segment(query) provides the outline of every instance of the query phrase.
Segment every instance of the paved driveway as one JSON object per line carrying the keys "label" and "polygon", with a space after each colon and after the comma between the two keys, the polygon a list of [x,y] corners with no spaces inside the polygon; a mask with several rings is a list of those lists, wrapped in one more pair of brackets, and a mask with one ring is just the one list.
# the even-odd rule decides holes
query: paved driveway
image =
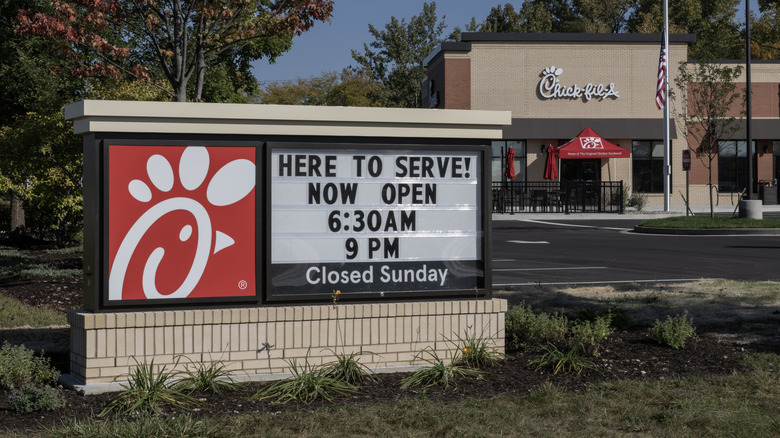
{"label": "paved driveway", "polygon": [[630,231],[639,220],[627,219],[605,220],[580,220],[537,219],[533,220],[493,220],[493,287],[518,287],[539,284],[573,284],[620,283],[694,280],[704,278],[721,278],[747,280],[780,280],[780,236],[677,236],[638,234]]}

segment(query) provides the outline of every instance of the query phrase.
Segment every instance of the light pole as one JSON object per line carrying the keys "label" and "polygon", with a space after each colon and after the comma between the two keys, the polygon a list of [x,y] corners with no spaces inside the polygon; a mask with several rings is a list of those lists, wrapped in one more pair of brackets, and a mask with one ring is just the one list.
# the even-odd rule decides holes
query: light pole
{"label": "light pole", "polygon": [[747,177],[748,183],[747,199],[750,200],[754,199],[753,182],[753,151],[751,131],[752,108],[751,107],[751,72],[750,15],[749,0],[745,0],[746,26],[746,137],[747,147],[748,173]]}

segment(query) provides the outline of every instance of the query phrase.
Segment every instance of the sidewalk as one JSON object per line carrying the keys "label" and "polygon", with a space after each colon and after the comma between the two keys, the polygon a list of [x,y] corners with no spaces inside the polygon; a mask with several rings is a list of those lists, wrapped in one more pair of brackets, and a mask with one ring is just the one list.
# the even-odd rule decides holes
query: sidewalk
{"label": "sidewalk", "polygon": [[[509,214],[492,213],[492,217],[493,221],[547,220],[640,220],[660,218],[685,215],[685,206],[671,206],[670,212],[663,212],[663,206],[648,206],[644,208],[642,212],[637,212],[632,209],[626,209],[625,214],[609,213],[574,213],[566,214],[561,212],[555,213],[544,213],[532,212]],[[735,205],[722,205],[714,207],[715,214],[724,215],[738,214],[738,207]],[[709,205],[699,205],[697,206],[691,206],[691,211],[696,215],[707,215],[711,212]],[[763,205],[762,208],[763,213],[776,213],[780,212],[780,205]]]}

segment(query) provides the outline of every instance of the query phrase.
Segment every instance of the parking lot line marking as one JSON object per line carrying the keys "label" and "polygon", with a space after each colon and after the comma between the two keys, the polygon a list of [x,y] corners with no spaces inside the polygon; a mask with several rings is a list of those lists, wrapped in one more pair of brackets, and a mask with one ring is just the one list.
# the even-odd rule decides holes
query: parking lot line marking
{"label": "parking lot line marking", "polygon": [[524,219],[523,221],[532,223],[536,223],[540,224],[561,226],[568,227],[574,227],[583,228],[598,229],[620,231],[630,231],[633,229],[629,228],[605,227],[588,225],[572,224],[560,223],[544,221],[534,220],[528,219]]}
{"label": "parking lot line marking", "polygon": [[540,271],[563,270],[579,270],[602,269],[608,269],[607,267],[597,266],[586,266],[584,267],[564,267],[552,268],[554,267],[546,268],[519,268],[497,269],[493,269],[494,272],[501,271],[501,272],[508,271]]}
{"label": "parking lot line marking", "polygon": [[600,285],[620,284],[641,283],[657,283],[680,282],[688,282],[704,280],[721,280],[718,278],[703,278],[680,279],[663,279],[641,280],[631,280],[611,281],[607,280],[601,281],[579,282],[535,282],[513,283],[495,283],[491,285],[494,287],[529,286],[539,286],[543,285],[550,286],[560,285],[571,286]]}
{"label": "parking lot line marking", "polygon": [[549,244],[549,242],[547,241],[527,241],[513,240],[509,240],[508,243],[528,244]]}

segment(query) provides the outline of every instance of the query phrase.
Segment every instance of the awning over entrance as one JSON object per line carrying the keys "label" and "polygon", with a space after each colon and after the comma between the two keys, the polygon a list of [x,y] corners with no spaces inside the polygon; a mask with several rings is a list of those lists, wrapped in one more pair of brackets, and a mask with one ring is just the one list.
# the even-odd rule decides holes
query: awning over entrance
{"label": "awning over entrance", "polygon": [[597,134],[588,126],[576,137],[558,148],[558,156],[562,159],[590,159],[613,158],[629,158],[631,154],[629,150],[611,143],[605,140]]}

